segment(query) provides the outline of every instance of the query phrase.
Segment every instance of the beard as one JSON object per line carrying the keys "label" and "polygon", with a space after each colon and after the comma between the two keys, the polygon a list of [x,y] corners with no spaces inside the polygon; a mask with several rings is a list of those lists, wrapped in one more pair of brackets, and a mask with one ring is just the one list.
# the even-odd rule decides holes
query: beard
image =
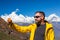
{"label": "beard", "polygon": [[35,21],[35,22],[38,28],[41,24],[41,21]]}

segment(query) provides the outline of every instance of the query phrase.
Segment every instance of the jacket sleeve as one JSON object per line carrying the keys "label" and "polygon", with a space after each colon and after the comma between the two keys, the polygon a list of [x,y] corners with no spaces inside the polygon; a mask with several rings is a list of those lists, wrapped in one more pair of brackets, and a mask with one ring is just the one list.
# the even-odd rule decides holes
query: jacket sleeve
{"label": "jacket sleeve", "polygon": [[13,24],[9,26],[14,30],[18,31],[19,32],[24,32],[22,33],[26,32],[30,32],[31,30],[31,25],[27,26],[20,26],[16,24],[11,23]]}
{"label": "jacket sleeve", "polygon": [[54,29],[52,28],[50,28],[47,35],[48,35],[48,40],[55,40]]}

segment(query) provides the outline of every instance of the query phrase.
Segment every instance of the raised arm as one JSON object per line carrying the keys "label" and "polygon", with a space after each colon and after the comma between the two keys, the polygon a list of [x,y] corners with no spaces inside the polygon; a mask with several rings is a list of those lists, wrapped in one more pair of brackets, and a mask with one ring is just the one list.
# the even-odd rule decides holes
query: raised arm
{"label": "raised arm", "polygon": [[33,25],[25,26],[20,26],[16,24],[12,23],[12,22],[11,18],[7,18],[9,19],[7,20],[10,27],[14,30],[16,30],[20,32],[30,32],[31,30],[31,26]]}

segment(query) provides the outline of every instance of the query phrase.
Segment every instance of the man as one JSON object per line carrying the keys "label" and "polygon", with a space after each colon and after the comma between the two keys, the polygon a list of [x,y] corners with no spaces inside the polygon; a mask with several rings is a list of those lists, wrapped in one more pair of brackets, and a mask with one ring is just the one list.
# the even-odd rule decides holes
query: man
{"label": "man", "polygon": [[35,23],[28,26],[23,26],[25,27],[21,26],[20,26],[11,22],[13,21],[9,18],[8,19],[8,23],[9,23],[11,28],[16,30],[20,32],[24,32],[22,33],[26,32],[30,32],[30,36],[29,40],[54,40],[54,32],[52,24],[51,24],[48,22],[43,19],[45,19],[45,15],[44,12],[40,11],[38,11],[35,13],[34,20],[35,18]]}

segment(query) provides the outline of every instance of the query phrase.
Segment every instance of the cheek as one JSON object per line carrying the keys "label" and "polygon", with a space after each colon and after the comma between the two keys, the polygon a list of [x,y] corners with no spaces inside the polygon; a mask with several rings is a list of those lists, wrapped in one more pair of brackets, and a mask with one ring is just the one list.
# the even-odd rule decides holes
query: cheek
{"label": "cheek", "polygon": [[44,19],[42,16],[41,19]]}

